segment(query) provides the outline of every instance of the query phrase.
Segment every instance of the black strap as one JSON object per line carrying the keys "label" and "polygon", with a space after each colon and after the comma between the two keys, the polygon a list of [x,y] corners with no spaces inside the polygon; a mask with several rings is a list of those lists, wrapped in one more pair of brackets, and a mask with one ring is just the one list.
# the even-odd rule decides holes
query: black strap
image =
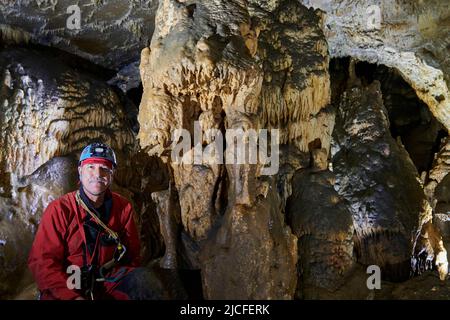
{"label": "black strap", "polygon": [[86,250],[86,246],[84,242],[82,242],[82,246],[83,258],[83,267],[86,267],[87,265],[87,259]]}

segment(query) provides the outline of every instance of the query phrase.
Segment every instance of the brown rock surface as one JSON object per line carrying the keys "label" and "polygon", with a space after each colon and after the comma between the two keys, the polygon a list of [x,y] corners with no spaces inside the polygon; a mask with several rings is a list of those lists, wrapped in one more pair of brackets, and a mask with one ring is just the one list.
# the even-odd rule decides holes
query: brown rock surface
{"label": "brown rock surface", "polygon": [[379,82],[375,81],[367,87],[361,86],[355,78],[349,85],[349,89],[343,93],[341,102],[339,106],[335,134],[338,151],[333,156],[333,169],[336,174],[336,182],[335,187],[339,194],[349,201],[356,233],[355,239],[357,260],[364,265],[374,264],[380,266],[385,277],[392,280],[405,280],[409,277],[411,256],[416,254],[417,234],[425,223],[431,220],[431,211],[426,209],[428,205],[416,169],[402,145],[398,145],[389,132],[389,123],[387,117],[387,112],[383,106]]}
{"label": "brown rock surface", "polygon": [[[315,147],[328,149],[334,118],[331,113],[323,111],[329,101],[329,79],[327,71],[328,58],[319,18],[315,13],[292,1],[285,1],[272,13],[266,13],[257,5],[246,7],[244,2],[226,3],[219,1],[203,1],[190,5],[169,1],[161,1],[156,17],[156,28],[150,47],[142,50],[141,67],[144,90],[139,116],[141,127],[139,134],[141,146],[167,160],[173,171],[175,185],[179,196],[184,247],[199,248],[187,255],[202,269],[204,295],[209,298],[231,298],[288,299],[293,297],[296,281],[295,268],[297,256],[296,242],[284,220],[284,206],[289,194],[292,169],[298,168],[298,160],[291,161],[286,152],[280,161],[286,166],[285,173],[263,180],[261,165],[212,163],[186,164],[173,164],[173,158],[165,158],[178,140],[174,138],[175,130],[182,128],[195,135],[197,120],[202,130],[219,129],[224,133],[236,129],[280,128],[280,143],[292,145],[293,150],[306,152]],[[195,146],[212,142],[210,136],[205,135],[187,146],[195,156]],[[300,29],[292,28],[292,23],[305,23]],[[276,184],[282,186],[283,192],[277,192]],[[226,149],[231,147],[230,140],[226,140]],[[222,21],[230,21],[225,27]]]}

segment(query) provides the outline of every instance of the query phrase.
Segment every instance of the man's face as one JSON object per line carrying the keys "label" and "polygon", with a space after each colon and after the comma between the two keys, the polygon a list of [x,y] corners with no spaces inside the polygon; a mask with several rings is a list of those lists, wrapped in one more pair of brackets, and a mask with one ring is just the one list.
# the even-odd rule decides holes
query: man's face
{"label": "man's face", "polygon": [[112,182],[113,175],[113,171],[109,167],[104,164],[96,163],[89,163],[78,167],[80,176],[80,180],[83,187],[84,191],[91,194],[95,196],[100,195],[106,191]]}

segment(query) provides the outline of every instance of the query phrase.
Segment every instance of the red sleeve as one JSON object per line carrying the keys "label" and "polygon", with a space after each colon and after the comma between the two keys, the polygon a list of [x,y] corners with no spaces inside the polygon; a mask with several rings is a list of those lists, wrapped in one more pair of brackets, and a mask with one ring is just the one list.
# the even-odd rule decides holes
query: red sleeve
{"label": "red sleeve", "polygon": [[139,236],[136,225],[134,216],[135,214],[133,208],[129,202],[125,209],[125,229],[124,231],[125,235],[123,241],[127,249],[128,259],[130,262],[130,266],[135,267],[139,267],[141,263],[140,250],[140,243]]}
{"label": "red sleeve", "polygon": [[63,239],[66,228],[66,223],[56,202],[52,202],[44,212],[35,237],[28,259],[28,265],[36,281],[40,291],[49,291],[54,298],[63,300],[70,299],[74,299],[80,296],[76,291],[68,288],[66,283],[68,276],[64,269],[64,244]]}

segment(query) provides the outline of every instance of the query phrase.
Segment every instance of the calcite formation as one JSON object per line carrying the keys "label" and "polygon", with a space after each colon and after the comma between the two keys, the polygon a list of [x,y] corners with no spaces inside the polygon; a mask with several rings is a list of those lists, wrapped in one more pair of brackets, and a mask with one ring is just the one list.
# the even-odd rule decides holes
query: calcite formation
{"label": "calcite formation", "polygon": [[403,280],[409,278],[411,257],[415,254],[417,235],[425,223],[430,221],[431,215],[417,171],[404,148],[393,139],[389,132],[389,121],[382,100],[379,81],[375,81],[366,87],[351,73],[347,91],[343,93],[337,115],[338,123],[335,132],[336,143],[333,154],[333,169],[336,174],[336,182],[335,187],[339,194],[349,201],[356,232],[356,252],[358,261],[367,265],[374,264],[381,267],[386,279]]}
{"label": "calcite formation", "polygon": [[31,43],[54,47],[77,55],[85,59],[113,70],[118,74],[110,81],[125,91],[138,86],[140,81],[138,67],[140,49],[150,41],[154,28],[154,16],[158,1],[146,0],[120,1],[122,0],[102,1],[83,0],[76,2],[69,0],[5,1],[0,2],[0,36],[5,41],[19,43]]}
{"label": "calcite formation", "polygon": [[[289,198],[286,209],[293,232],[299,239],[298,249],[299,253],[299,279],[297,297],[309,299],[314,298],[324,298],[322,291],[332,293],[344,285],[354,270],[356,260],[353,255],[354,245],[353,237],[355,230],[351,212],[348,204],[344,198],[338,194],[334,188],[336,178],[333,172],[329,171],[327,163],[321,161],[318,155],[313,167],[296,172],[292,182],[293,195]],[[325,154],[325,150],[319,149]]]}
{"label": "calcite formation", "polygon": [[[288,144],[304,153],[323,146],[327,154],[335,116],[325,108],[329,102],[328,54],[320,24],[320,18],[314,11],[290,1],[285,1],[272,13],[265,12],[258,6],[247,7],[245,2],[225,3],[218,1],[187,2],[161,1],[156,17],[156,27],[150,47],[143,50],[140,65],[144,91],[139,114],[141,146],[151,153],[166,159],[173,174],[180,201],[182,231],[191,239],[184,241],[184,247],[194,247],[186,243],[192,241],[199,247],[195,265],[202,269],[204,292],[207,298],[292,298],[295,287],[296,242],[285,223],[282,214],[288,194],[283,192],[279,195],[271,185],[290,183],[282,176],[262,181],[260,164],[230,164],[206,163],[205,158],[200,164],[176,163],[167,155],[179,140],[174,131],[182,128],[195,135],[196,120],[204,133],[212,129],[225,131],[235,129],[280,129],[279,144]],[[211,137],[205,134],[200,141],[189,142],[189,148],[195,149],[211,142]],[[236,259],[236,270],[223,266],[226,259]],[[217,280],[230,279],[226,289]],[[265,276],[254,283],[257,273]],[[284,256],[275,266],[270,262]],[[267,229],[263,226],[272,223],[275,227]],[[297,22],[301,27],[292,27]],[[230,148],[230,140],[225,147]],[[264,242],[264,250],[259,249]]]}

